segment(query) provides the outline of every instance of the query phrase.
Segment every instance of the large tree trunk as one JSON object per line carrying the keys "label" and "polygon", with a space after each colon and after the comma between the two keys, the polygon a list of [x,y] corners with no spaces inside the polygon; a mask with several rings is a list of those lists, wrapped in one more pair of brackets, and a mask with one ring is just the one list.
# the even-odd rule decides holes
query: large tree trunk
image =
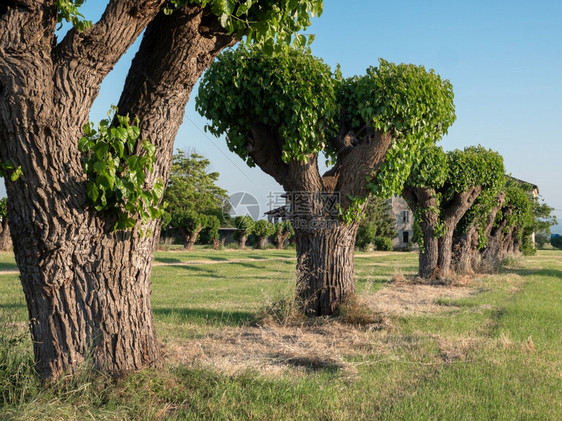
{"label": "large tree trunk", "polygon": [[469,228],[469,230],[459,238],[454,239],[452,259],[452,265],[453,269],[456,273],[471,274],[475,272],[477,261],[479,255],[478,250],[478,228],[474,225]]}
{"label": "large tree trunk", "polygon": [[286,241],[290,234],[289,232],[285,233],[281,233],[283,234],[278,233],[276,234],[275,241],[276,249],[278,250],[282,250]]}
{"label": "large tree trunk", "polygon": [[0,229],[0,251],[8,251],[10,248],[11,244],[10,231],[8,222],[8,218],[4,217],[1,222]]}
{"label": "large tree trunk", "polygon": [[240,235],[238,243],[239,249],[245,249],[246,247],[247,237],[248,239],[247,235]]}
{"label": "large tree trunk", "polygon": [[436,236],[436,230],[439,219],[437,213],[432,209],[437,209],[437,198],[434,190],[426,188],[411,188],[403,191],[403,196],[414,213],[419,213],[419,223],[422,234],[422,238],[423,244],[420,244],[419,259],[419,276],[423,278],[431,278],[436,274],[439,251],[438,240]]}
{"label": "large tree trunk", "polygon": [[456,194],[446,207],[442,213],[442,220],[445,226],[445,233],[438,239],[439,255],[437,264],[438,268],[438,277],[443,278],[448,278],[451,274],[451,267],[453,248],[453,240],[454,232],[458,224],[468,209],[472,206],[482,190],[480,186],[470,188],[468,191]]}
{"label": "large tree trunk", "polygon": [[354,252],[355,240],[358,224],[347,225],[339,221],[327,221],[327,226],[314,229],[300,227],[295,229],[297,257],[297,293],[301,300],[305,313],[310,316],[318,316],[333,315],[345,299],[355,294],[354,269]]}
{"label": "large tree trunk", "polygon": [[[37,371],[43,379],[53,379],[64,373],[73,373],[86,363],[101,371],[118,374],[156,363],[161,355],[156,339],[150,301],[150,277],[155,237],[142,237],[138,226],[132,231],[113,233],[115,215],[94,211],[88,204],[85,179],[77,143],[102,80],[146,26],[158,13],[164,1],[139,2],[131,0],[111,1],[100,22],[82,33],[72,29],[59,45],[55,45],[56,10],[49,0],[14,2],[0,8],[0,131],[0,160],[9,160],[22,167],[23,175],[16,181],[7,180],[9,224],[13,234],[15,254],[27,303]],[[140,117],[142,138],[149,138],[157,147],[155,171],[147,181],[149,187],[158,176],[166,179],[169,173],[173,141],[179,127],[190,92],[202,72],[221,49],[235,39],[210,32],[217,19],[200,25],[205,13],[194,5],[168,16],[161,14],[149,25],[125,86],[118,113]],[[155,233],[157,222],[152,221],[145,228]]]}
{"label": "large tree trunk", "polygon": [[261,250],[265,249],[266,244],[267,240],[267,238],[265,237],[259,237],[258,240],[258,249],[262,249]]}
{"label": "large tree trunk", "polygon": [[202,229],[203,228],[199,228],[199,229],[192,232],[188,232],[184,230],[183,235],[184,250],[192,251],[197,240],[199,234]]}

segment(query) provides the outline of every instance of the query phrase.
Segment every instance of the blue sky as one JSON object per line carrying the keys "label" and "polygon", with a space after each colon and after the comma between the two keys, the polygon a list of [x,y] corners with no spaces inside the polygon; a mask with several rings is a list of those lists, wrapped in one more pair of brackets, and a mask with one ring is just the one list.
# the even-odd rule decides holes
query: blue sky
{"label": "blue sky", "polygon": [[[317,35],[312,47],[313,53],[331,65],[341,64],[344,75],[362,74],[368,66],[377,64],[379,57],[395,62],[413,63],[431,68],[452,82],[454,88],[457,120],[441,143],[446,150],[479,144],[497,151],[504,157],[506,168],[514,176],[538,185],[543,199],[556,210],[555,214],[562,220],[562,88],[560,81],[562,65],[562,3],[558,0],[512,1],[502,0],[472,1],[412,0],[376,1],[372,0],[325,0],[323,16],[314,20],[309,32]],[[231,193],[246,191],[256,196],[264,211],[268,210],[268,193],[281,191],[280,187],[259,169],[251,169],[227,148],[223,139],[216,139],[202,131],[206,122],[194,110],[195,89],[187,108],[185,120],[176,139],[176,148],[197,150],[211,160],[213,169],[221,173],[219,184]],[[92,110],[91,117],[94,121],[101,119],[111,104],[116,104],[134,49],[134,45],[103,84],[100,95]],[[96,20],[107,2],[87,0],[82,9],[87,18]],[[562,232],[559,226],[554,232]]]}

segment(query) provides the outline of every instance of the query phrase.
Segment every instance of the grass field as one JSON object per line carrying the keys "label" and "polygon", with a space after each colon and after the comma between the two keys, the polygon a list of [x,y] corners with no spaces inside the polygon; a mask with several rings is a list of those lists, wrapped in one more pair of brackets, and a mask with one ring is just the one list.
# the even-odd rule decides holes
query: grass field
{"label": "grass field", "polygon": [[153,309],[160,339],[164,344],[167,356],[165,368],[146,370],[115,381],[89,374],[47,388],[40,385],[32,373],[31,343],[25,328],[27,312],[12,255],[0,253],[0,313],[0,419],[28,420],[91,419],[226,419],[311,419],[344,420],[351,419],[562,420],[562,251],[541,251],[538,255],[511,262],[500,274],[481,276],[474,279],[461,278],[451,287],[417,285],[404,281],[417,271],[417,256],[412,253],[358,253],[356,257],[357,286],[363,306],[384,313],[385,322],[366,326],[347,325],[337,320],[274,322],[264,319],[256,324],[256,316],[283,299],[290,304],[294,283],[294,251],[216,251],[200,249],[192,252],[157,252],[153,272]]}

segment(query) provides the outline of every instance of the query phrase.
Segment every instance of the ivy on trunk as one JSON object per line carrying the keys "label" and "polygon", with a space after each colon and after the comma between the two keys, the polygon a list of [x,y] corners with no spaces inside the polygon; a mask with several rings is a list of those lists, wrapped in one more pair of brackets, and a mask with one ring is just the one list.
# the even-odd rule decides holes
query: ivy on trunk
{"label": "ivy on trunk", "polygon": [[[115,375],[157,363],[160,358],[160,346],[156,338],[150,303],[150,277],[155,237],[139,235],[141,231],[155,233],[159,222],[136,223],[131,231],[112,231],[117,221],[114,213],[95,210],[89,203],[86,176],[83,170],[78,143],[102,81],[144,30],[142,41],[130,69],[118,104],[119,114],[139,118],[140,139],[150,139],[155,148],[153,171],[144,181],[145,188],[152,188],[159,177],[165,182],[170,172],[173,143],[192,89],[202,73],[225,47],[231,46],[246,33],[253,40],[270,43],[276,32],[283,34],[282,39],[309,25],[311,12],[319,14],[322,8],[321,0],[297,2],[286,0],[265,5],[249,2],[239,3],[233,9],[231,2],[211,1],[174,2],[177,8],[169,15],[168,1],[109,0],[100,21],[91,25],[82,23],[77,8],[83,1],[23,0],[4,2],[0,8],[0,162],[9,163],[21,176],[7,178],[8,214],[14,249],[27,302],[37,370],[42,378],[52,380],[64,373],[72,374],[88,360],[96,369]],[[68,19],[77,25],[58,42],[55,28],[61,19]]]}

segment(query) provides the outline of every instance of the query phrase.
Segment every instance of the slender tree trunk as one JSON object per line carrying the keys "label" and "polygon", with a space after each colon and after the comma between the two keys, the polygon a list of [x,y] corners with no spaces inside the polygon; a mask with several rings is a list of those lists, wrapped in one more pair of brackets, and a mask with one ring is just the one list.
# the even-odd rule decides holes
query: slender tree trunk
{"label": "slender tree trunk", "polygon": [[295,229],[295,234],[297,249],[297,292],[301,300],[306,314],[310,316],[322,316],[335,314],[343,301],[355,293],[354,270],[354,252],[355,240],[358,224],[347,225],[338,221],[327,221],[329,225],[327,227],[314,230],[308,229]]}
{"label": "slender tree trunk", "polygon": [[10,248],[11,244],[10,231],[8,222],[8,218],[4,217],[2,220],[0,228],[0,251],[8,251]]}

